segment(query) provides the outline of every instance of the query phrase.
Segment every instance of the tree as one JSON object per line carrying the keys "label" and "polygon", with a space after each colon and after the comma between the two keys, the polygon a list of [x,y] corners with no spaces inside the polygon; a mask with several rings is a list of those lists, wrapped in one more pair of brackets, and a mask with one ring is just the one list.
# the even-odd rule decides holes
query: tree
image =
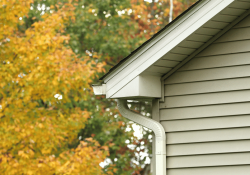
{"label": "tree", "polygon": [[[96,72],[103,71],[103,64],[99,63],[92,66],[93,62],[87,58],[80,60],[67,45],[69,41],[69,36],[64,34],[64,23],[70,19],[74,21],[74,7],[69,4],[65,4],[53,14],[47,14],[42,17],[43,21],[33,23],[31,27],[25,30],[25,33],[18,31],[17,26],[22,24],[18,17],[25,15],[29,11],[31,0],[9,0],[0,2],[0,22],[3,26],[0,37],[0,69],[1,85],[0,92],[1,107],[0,116],[0,141],[0,170],[1,174],[83,174],[102,174],[102,170],[99,164],[108,154],[108,148],[91,139],[92,138],[80,142],[76,148],[70,149],[68,145],[73,143],[77,135],[85,125],[87,120],[91,114],[86,110],[76,107],[71,107],[68,105],[72,96],[75,100],[80,99],[86,100],[89,93],[83,89],[88,87]],[[53,97],[57,94],[57,98]]]}
{"label": "tree", "polygon": [[[70,35],[69,45],[78,56],[79,60],[87,58],[97,63],[102,62],[108,63],[104,68],[108,69],[115,64],[137,46],[145,41],[144,37],[137,38],[135,31],[139,28],[136,21],[131,21],[130,11],[131,7],[129,1],[120,1],[96,1],[95,3],[92,1],[72,1],[71,3],[74,7],[74,21],[70,20],[65,25],[65,32]],[[144,162],[146,158],[144,157],[142,161],[134,155],[142,151],[137,151],[136,147],[132,150],[127,147],[125,141],[137,144],[139,148],[141,146],[137,138],[133,136],[133,131],[127,132],[126,130],[127,126],[125,125],[127,120],[119,116],[119,113],[116,108],[116,102],[112,100],[105,100],[104,98],[96,97],[101,100],[98,101],[91,95],[93,91],[88,91],[91,87],[87,86],[85,90],[89,92],[89,95],[86,100],[70,98],[71,101],[69,105],[81,108],[91,112],[91,116],[88,120],[88,124],[79,133],[75,140],[79,139],[83,140],[88,137],[92,137],[102,145],[110,146],[109,147],[110,156],[108,156],[112,162],[110,166],[114,165],[117,169],[116,174],[130,174],[141,168],[136,163],[132,163],[131,160]],[[19,27],[20,30],[25,30],[31,26],[36,21],[42,20],[40,14],[51,13],[51,10],[55,11],[69,1],[61,1],[60,4],[55,1],[35,1],[31,6],[33,10],[28,13],[28,17],[24,16],[25,25]],[[75,148],[79,142],[75,141],[70,146]],[[49,8],[52,4],[55,8],[53,9]],[[105,169],[110,167],[106,166]],[[41,9],[40,11],[36,9]]]}
{"label": "tree", "polygon": [[[2,116],[0,125],[5,126],[0,131],[0,137],[4,139],[4,145],[0,148],[2,156],[2,169],[17,167],[13,171],[19,168],[33,172],[39,173],[39,167],[30,165],[42,165],[46,172],[54,172],[58,174],[72,174],[70,167],[75,167],[74,171],[80,170],[79,162],[88,161],[78,157],[83,153],[90,156],[89,161],[93,163],[88,165],[94,167],[93,171],[100,172],[99,163],[106,159],[111,163],[103,168],[102,173],[125,174],[141,174],[147,168],[140,165],[145,165],[146,156],[140,156],[144,152],[150,153],[151,140],[147,138],[152,134],[144,129],[144,137],[140,139],[135,137],[127,120],[120,116],[115,106],[115,101],[93,96],[90,85],[119,61],[140,45],[168,23],[169,13],[169,1],[165,0],[149,3],[142,0],[113,0],[109,1],[97,0],[87,0],[83,1],[73,0],[45,0],[24,1],[12,0],[1,2],[0,23],[4,23],[4,28],[0,29],[1,34],[0,38],[1,70],[1,94]],[[131,108],[145,115],[150,113],[150,103],[130,102]],[[174,1],[174,18],[187,7],[186,3],[181,1]],[[95,154],[99,155],[100,159],[96,159]],[[21,162],[17,166],[16,161]],[[71,172],[65,172],[68,168]]]}

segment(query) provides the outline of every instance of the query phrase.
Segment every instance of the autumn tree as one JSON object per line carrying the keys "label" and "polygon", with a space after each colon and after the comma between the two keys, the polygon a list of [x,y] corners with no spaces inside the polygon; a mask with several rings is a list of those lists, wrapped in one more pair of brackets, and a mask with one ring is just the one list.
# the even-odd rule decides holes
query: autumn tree
{"label": "autumn tree", "polygon": [[[139,25],[139,30],[138,34],[143,36],[148,39],[151,37],[170,22],[169,17],[170,19],[170,5],[171,1],[169,0],[150,0],[152,1],[144,0],[131,0],[131,3],[133,11],[131,18],[136,21]],[[173,9],[172,10],[172,20],[174,19],[184,11],[190,6],[196,2],[198,0],[172,0]]]}
{"label": "autumn tree", "polygon": [[[137,21],[131,21],[131,5],[129,1],[115,1],[111,2],[101,1],[96,1],[94,4],[93,1],[72,1],[71,3],[74,7],[74,21],[70,18],[65,25],[65,32],[70,35],[69,45],[80,60],[86,58],[97,63],[106,62],[105,68],[108,69],[116,64],[120,60],[127,55],[136,47],[143,43],[146,39],[142,36],[137,38],[137,34],[133,32],[138,30]],[[142,168],[138,164],[143,164],[147,157],[138,156],[134,156],[147,149],[142,150],[136,147],[141,147],[139,140],[133,136],[133,131],[126,130],[129,125],[126,124],[127,120],[119,116],[119,113],[116,108],[116,102],[112,100],[106,100],[99,97],[98,101],[94,98],[89,86],[84,88],[89,94],[86,100],[70,98],[71,102],[67,105],[84,109],[92,113],[91,114],[88,123],[79,133],[70,147],[76,147],[78,143],[78,139],[84,140],[85,138],[92,137],[97,140],[100,144],[109,146],[110,157],[109,155],[108,157],[111,162],[110,166],[114,165],[117,169],[116,174],[130,174]],[[31,5],[31,9],[27,16],[23,16],[24,25],[19,26],[19,31],[24,31],[28,28],[35,22],[43,20],[40,15],[53,13],[58,10],[61,6],[70,1],[61,1],[59,4],[55,1],[34,1]],[[136,145],[136,146],[133,150],[128,147],[126,142],[129,142]],[[145,142],[146,147],[150,141]],[[97,71],[96,75],[101,75]],[[110,168],[107,165],[105,169]],[[50,6],[54,6],[53,10]]]}
{"label": "autumn tree", "polygon": [[[143,129],[144,137],[140,139],[134,136],[131,127],[132,123],[120,116],[116,108],[116,102],[99,97],[94,97],[90,85],[94,82],[108,70],[168,23],[169,7],[169,0],[154,1],[150,3],[142,0],[113,0],[109,1],[97,0],[87,0],[83,1],[73,0],[45,0],[24,1],[13,0],[1,2],[0,21],[4,26],[1,30],[0,42],[1,66],[1,92],[0,96],[1,102],[1,125],[5,128],[0,130],[0,137],[5,140],[1,148],[0,169],[12,168],[14,175],[17,170],[36,174],[48,172],[60,174],[73,174],[77,172],[98,174],[100,172],[117,174],[142,174],[150,166],[145,166],[146,156],[142,156],[142,152],[150,155],[151,133]],[[142,114],[150,116],[150,103],[130,102],[131,108]],[[174,0],[174,18],[188,7],[187,2]],[[110,163],[101,171],[99,164],[105,159]],[[82,170],[89,168],[89,172]],[[42,166],[45,172],[40,171]]]}
{"label": "autumn tree", "polygon": [[0,102],[1,106],[0,115],[0,174],[99,174],[103,173],[99,163],[103,161],[108,154],[108,148],[100,145],[99,143],[90,138],[80,142],[77,147],[71,149],[69,145],[75,141],[78,133],[85,127],[87,119],[92,115],[89,111],[74,106],[68,107],[71,102],[70,98],[86,100],[90,92],[83,90],[88,87],[94,77],[95,72],[99,72],[103,71],[103,63],[95,63],[87,58],[79,59],[68,45],[69,37],[64,31],[65,27],[64,24],[69,20],[74,20],[74,7],[70,4],[65,4],[54,13],[43,15],[42,20],[34,23],[22,33],[17,28],[23,24],[19,17],[26,16],[30,8],[31,0],[9,0],[0,2],[0,21],[1,25],[0,34],[0,74],[1,80],[0,87]]}

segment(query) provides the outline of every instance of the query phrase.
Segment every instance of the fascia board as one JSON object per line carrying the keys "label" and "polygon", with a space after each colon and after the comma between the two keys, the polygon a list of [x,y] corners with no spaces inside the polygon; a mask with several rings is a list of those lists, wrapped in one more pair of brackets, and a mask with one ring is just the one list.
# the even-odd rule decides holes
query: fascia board
{"label": "fascia board", "polygon": [[[127,65],[124,65],[117,70],[119,72],[115,72],[109,76],[104,79],[107,85],[107,90],[106,97],[108,98],[110,97],[134,78],[139,75],[163,56],[182,41],[193,33],[213,17],[226,7],[231,4],[234,0],[211,0],[209,1],[205,1],[198,6],[192,13],[185,16],[185,20],[181,19],[181,23],[179,25],[177,24],[170,29],[169,29],[167,34],[163,37],[162,36],[163,34],[155,38],[154,45],[151,41],[152,46],[146,50],[143,49],[139,52],[134,55],[127,63]],[[112,75],[114,76],[111,78],[109,77]],[[162,38],[158,38],[161,36]]]}
{"label": "fascia board", "polygon": [[141,75],[136,77],[125,86],[109,98],[128,98],[130,99],[143,97],[146,98],[161,98],[161,77],[152,76],[142,75]]}
{"label": "fascia board", "polygon": [[113,96],[108,98],[122,98],[133,97],[140,96],[139,88],[140,86],[140,77],[138,76],[136,77],[125,86],[114,94],[115,95],[111,95]]}

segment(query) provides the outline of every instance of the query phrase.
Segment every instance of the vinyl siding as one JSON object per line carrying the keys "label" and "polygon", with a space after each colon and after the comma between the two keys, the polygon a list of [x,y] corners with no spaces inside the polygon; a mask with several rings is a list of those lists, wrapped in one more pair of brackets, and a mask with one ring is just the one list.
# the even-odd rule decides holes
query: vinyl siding
{"label": "vinyl siding", "polygon": [[[165,80],[165,99],[164,103],[160,103],[160,121],[166,131],[167,143],[167,175],[174,175],[248,175],[250,171],[250,15],[249,15],[183,66]],[[198,31],[193,35],[197,35],[197,40],[193,41],[187,41],[183,44],[190,45],[190,53],[193,43],[197,48],[203,42],[202,37],[209,37],[214,35],[218,30],[217,28],[204,30]],[[215,25],[218,20],[218,28],[227,26],[227,18],[231,18],[228,11],[224,10],[216,20],[210,21]],[[244,5],[244,0],[240,7],[235,7],[234,15],[241,14],[245,10]],[[178,52],[178,49],[171,53],[181,55],[188,52]]]}

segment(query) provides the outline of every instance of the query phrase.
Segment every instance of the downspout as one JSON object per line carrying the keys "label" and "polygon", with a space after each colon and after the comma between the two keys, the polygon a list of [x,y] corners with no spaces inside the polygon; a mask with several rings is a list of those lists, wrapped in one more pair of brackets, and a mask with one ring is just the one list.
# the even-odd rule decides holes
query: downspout
{"label": "downspout", "polygon": [[154,155],[156,159],[156,175],[166,175],[166,140],[165,131],[161,124],[158,122],[149,118],[145,117],[142,115],[130,110],[127,105],[127,100],[122,99],[118,99],[117,103],[118,109],[123,117],[127,118],[145,127],[150,129],[154,132],[155,136],[155,154],[157,155]]}

